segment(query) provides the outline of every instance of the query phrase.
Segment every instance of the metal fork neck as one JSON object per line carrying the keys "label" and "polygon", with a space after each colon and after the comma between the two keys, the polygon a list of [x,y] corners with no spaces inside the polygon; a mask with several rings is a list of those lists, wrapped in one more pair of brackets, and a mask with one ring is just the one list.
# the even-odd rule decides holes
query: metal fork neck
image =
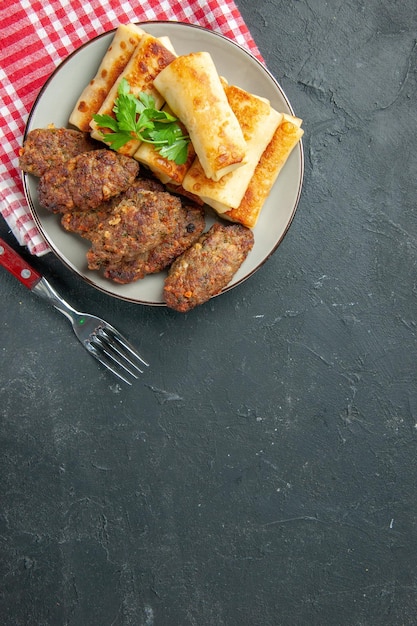
{"label": "metal fork neck", "polygon": [[51,304],[71,321],[80,315],[80,313],[67,303],[43,276],[36,285],[32,288],[32,292],[39,296]]}

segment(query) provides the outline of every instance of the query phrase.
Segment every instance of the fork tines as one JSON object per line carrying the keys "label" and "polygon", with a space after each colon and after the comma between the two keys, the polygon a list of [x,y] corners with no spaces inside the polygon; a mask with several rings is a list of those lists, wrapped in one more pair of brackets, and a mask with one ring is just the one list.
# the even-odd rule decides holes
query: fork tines
{"label": "fork tines", "polygon": [[126,383],[132,385],[131,381],[123,373],[130,374],[133,378],[137,379],[139,374],[144,372],[143,367],[148,367],[149,365],[140,355],[137,351],[116,329],[109,325],[98,327],[85,344],[88,351],[115,375]]}

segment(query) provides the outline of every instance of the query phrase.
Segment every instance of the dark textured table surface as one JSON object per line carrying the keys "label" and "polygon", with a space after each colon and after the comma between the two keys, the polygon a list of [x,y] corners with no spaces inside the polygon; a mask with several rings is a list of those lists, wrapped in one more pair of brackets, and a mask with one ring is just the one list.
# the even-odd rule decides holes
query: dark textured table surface
{"label": "dark textured table surface", "polygon": [[[151,369],[132,389],[118,384],[83,351],[65,319],[1,270],[0,501],[0,624],[7,626],[409,626],[417,624],[417,549],[416,456],[417,434],[416,336],[416,46],[417,12],[415,0],[290,1],[238,0],[239,7],[269,67],[304,121],[305,179],[298,211],[288,234],[271,259],[246,283],[185,316],[160,307],[149,308],[110,298],[79,280],[52,254],[31,260],[70,301],[117,324],[151,361]],[[2,221],[0,235],[18,247]]]}

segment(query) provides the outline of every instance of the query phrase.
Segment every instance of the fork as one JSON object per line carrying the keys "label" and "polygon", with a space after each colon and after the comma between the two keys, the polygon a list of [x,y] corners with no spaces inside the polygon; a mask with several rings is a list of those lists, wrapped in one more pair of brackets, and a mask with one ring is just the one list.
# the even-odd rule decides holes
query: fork
{"label": "fork", "polygon": [[99,317],[78,311],[68,304],[44,277],[28,264],[26,260],[22,257],[0,237],[0,264],[19,280],[20,282],[34,293],[51,304],[71,322],[75,334],[86,350],[117,377],[131,386],[131,376],[135,379],[144,372],[144,367],[149,367],[149,363],[144,360],[133,346],[110,324]]}

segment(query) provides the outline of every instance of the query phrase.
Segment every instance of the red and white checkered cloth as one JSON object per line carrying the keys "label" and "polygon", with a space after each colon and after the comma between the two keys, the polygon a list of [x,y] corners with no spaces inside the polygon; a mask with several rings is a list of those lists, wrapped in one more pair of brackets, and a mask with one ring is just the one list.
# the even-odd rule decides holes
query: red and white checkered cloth
{"label": "red and white checkered cloth", "polygon": [[0,204],[1,213],[21,245],[26,245],[32,254],[40,255],[49,251],[49,247],[38,230],[25,201],[18,162],[19,152],[28,115],[39,91],[48,77],[62,60],[81,45],[102,33],[116,28],[119,23],[136,22],[151,20],[170,20],[196,24],[219,32],[247,48],[261,61],[261,56],[239,11],[232,0],[144,0],[139,3],[132,0],[109,0],[102,5],[102,0],[1,0],[0,6]]}

